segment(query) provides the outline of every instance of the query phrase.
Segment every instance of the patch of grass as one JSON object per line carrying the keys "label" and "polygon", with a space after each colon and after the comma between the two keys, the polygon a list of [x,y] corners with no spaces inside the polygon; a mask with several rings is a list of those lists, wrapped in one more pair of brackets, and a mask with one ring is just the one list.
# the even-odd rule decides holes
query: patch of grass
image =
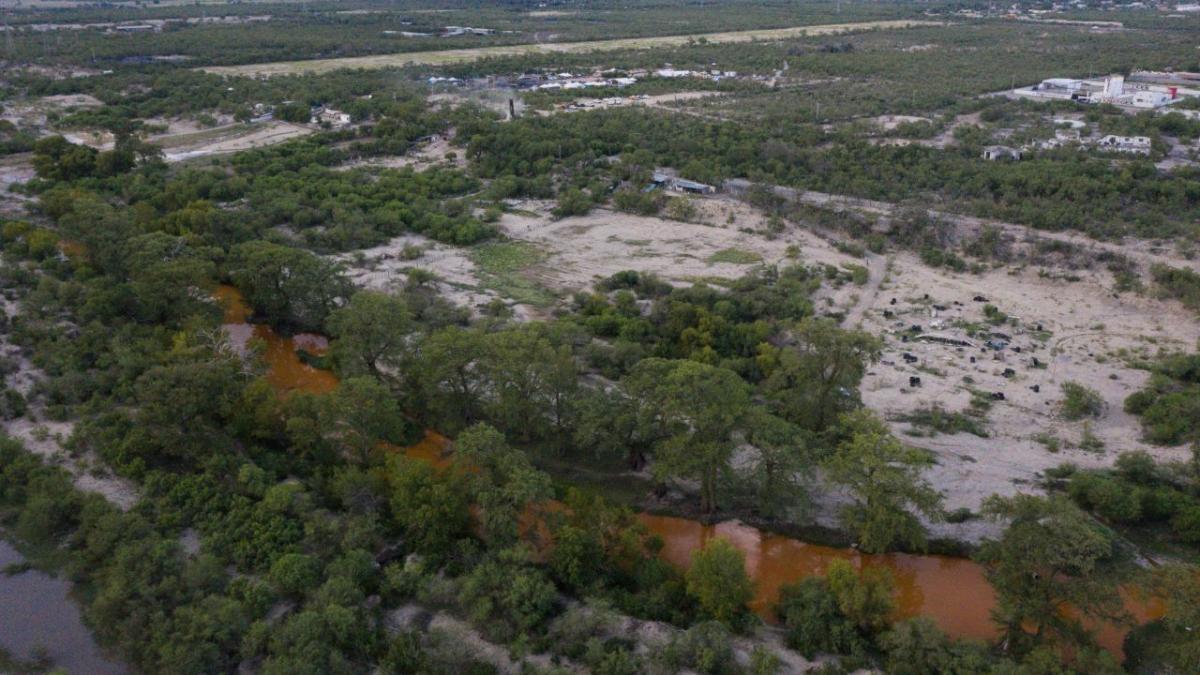
{"label": "patch of grass", "polygon": [[729,288],[733,286],[734,280],[724,277],[708,275],[706,276],[694,276],[686,277],[685,280],[695,284],[703,284],[725,288]]}
{"label": "patch of grass", "polygon": [[852,282],[856,285],[862,286],[867,284],[869,280],[869,271],[865,266],[853,264],[844,264],[843,266],[850,274]]}
{"label": "patch of grass", "polygon": [[1061,442],[1058,437],[1048,433],[1043,432],[1034,436],[1034,440],[1038,442],[1044,446],[1046,450],[1052,453],[1058,453],[1061,449]]}
{"label": "patch of grass", "polygon": [[960,523],[975,519],[979,516],[966,507],[961,507],[949,512],[945,516],[945,521],[951,523]]}
{"label": "patch of grass", "polygon": [[28,561],[17,561],[9,564],[0,569],[0,575],[7,576],[9,577],[18,575],[33,569],[33,564]]}
{"label": "patch of grass", "polygon": [[1083,428],[1078,446],[1080,449],[1091,452],[1103,452],[1105,445],[1103,441],[1094,434],[1090,422],[1085,422]]}
{"label": "patch of grass", "polygon": [[931,435],[942,433],[969,433],[986,439],[989,435],[981,419],[973,415],[960,412],[949,412],[937,405],[932,405],[898,417],[899,420],[929,431]]}
{"label": "patch of grass", "polygon": [[709,256],[707,260],[708,264],[727,263],[741,265],[747,265],[761,263],[762,259],[761,255],[753,252],[735,248],[728,248],[717,252]]}
{"label": "patch of grass", "polygon": [[546,258],[544,252],[530,244],[514,242],[494,242],[477,246],[470,250],[470,257],[477,267],[480,275],[480,286],[494,291],[517,302],[543,308],[553,303],[556,297],[552,292],[525,276],[525,272]]}

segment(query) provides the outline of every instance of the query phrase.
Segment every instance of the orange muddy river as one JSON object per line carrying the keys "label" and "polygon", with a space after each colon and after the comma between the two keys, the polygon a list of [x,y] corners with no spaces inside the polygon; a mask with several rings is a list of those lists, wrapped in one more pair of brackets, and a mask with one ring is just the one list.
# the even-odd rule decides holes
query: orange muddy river
{"label": "orange muddy river", "polygon": [[[823,574],[831,560],[849,559],[857,567],[884,566],[892,572],[897,592],[897,605],[899,617],[926,616],[936,622],[947,634],[955,638],[992,639],[999,634],[989,615],[996,598],[981,566],[968,559],[936,555],[921,555],[897,553],[872,555],[850,549],[816,545],[779,535],[771,534],[734,520],[710,526],[689,519],[643,513],[638,516],[651,532],[664,539],[663,558],[675,565],[686,568],[693,553],[715,537],[727,539],[745,554],[747,571],[756,584],[756,595],[750,607],[767,620],[774,620],[771,610],[781,586],[810,576]],[[296,354],[297,347],[319,355],[329,348],[325,337],[303,333],[286,339],[265,325],[246,323],[251,312],[237,288],[222,284],[215,294],[225,307],[225,327],[236,347],[245,350],[252,337],[265,343],[263,356],[268,366],[267,378],[279,391],[327,392],[339,382],[332,372],[305,365]],[[450,440],[430,430],[421,441],[403,450],[407,456],[445,466]],[[1120,658],[1126,629],[1104,624],[1097,633],[1100,644]],[[1160,600],[1145,602],[1130,601],[1126,605],[1140,623],[1160,617],[1165,609]]]}
{"label": "orange muddy river", "polygon": [[279,391],[304,391],[312,393],[324,393],[332,390],[337,386],[338,378],[330,371],[313,367],[303,362],[296,351],[302,349],[316,355],[323,355],[328,349],[328,339],[321,335],[301,333],[291,337],[283,337],[266,324],[254,324],[246,322],[253,313],[239,290],[229,285],[219,285],[214,294],[224,309],[224,327],[234,347],[241,353],[248,353],[252,339],[264,344],[262,356],[267,366],[266,378]]}

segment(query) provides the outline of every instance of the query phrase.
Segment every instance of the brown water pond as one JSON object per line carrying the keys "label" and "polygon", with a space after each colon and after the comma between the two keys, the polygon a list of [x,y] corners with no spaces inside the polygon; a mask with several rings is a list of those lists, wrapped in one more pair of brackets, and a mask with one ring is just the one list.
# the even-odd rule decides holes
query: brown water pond
{"label": "brown water pond", "polygon": [[[822,575],[832,561],[844,558],[858,567],[885,567],[891,571],[897,588],[897,604],[900,617],[926,616],[936,622],[947,634],[955,638],[990,639],[999,634],[989,615],[996,597],[980,565],[968,559],[936,555],[922,555],[898,553],[870,555],[852,549],[822,546],[767,532],[734,520],[709,526],[691,519],[642,513],[639,517],[651,532],[664,539],[663,558],[681,568],[690,564],[691,555],[713,538],[725,538],[745,553],[747,570],[756,585],[756,595],[750,606],[763,618],[774,620],[771,610],[781,586],[814,575]],[[220,286],[216,294],[225,306],[225,326],[236,344],[244,349],[252,336],[265,344],[264,358],[268,366],[267,379],[281,391],[325,392],[335,388],[338,380],[333,373],[304,364],[295,353],[298,347],[320,355],[329,347],[325,337],[314,335],[280,336],[269,327],[245,322],[252,313],[239,292],[231,286]],[[403,450],[408,457],[446,464],[450,440],[430,430],[421,441]],[[1106,624],[1098,630],[1099,643],[1120,658],[1126,629]],[[1131,600],[1127,604],[1140,623],[1163,616],[1164,606],[1160,600],[1141,602]]]}
{"label": "brown water pond", "polygon": [[322,335],[302,333],[289,337],[282,336],[265,324],[248,323],[252,311],[239,290],[229,285],[220,285],[214,293],[224,310],[224,327],[234,347],[243,353],[248,353],[253,339],[263,345],[262,356],[267,366],[266,378],[279,391],[303,391],[313,393],[325,393],[337,387],[338,379],[332,372],[310,366],[302,361],[297,350],[302,349],[314,355],[323,355],[329,348],[328,339]]}

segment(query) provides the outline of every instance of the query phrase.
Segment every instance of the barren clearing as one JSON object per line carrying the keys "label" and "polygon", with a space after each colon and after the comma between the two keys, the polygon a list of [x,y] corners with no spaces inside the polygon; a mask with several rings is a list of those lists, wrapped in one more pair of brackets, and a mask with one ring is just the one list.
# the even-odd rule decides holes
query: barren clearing
{"label": "barren clearing", "polygon": [[202,131],[153,137],[147,140],[163,147],[166,161],[181,161],[198,157],[228,153],[259,147],[269,146],[312,133],[312,128],[280,121],[272,121],[258,124],[239,124],[209,129]]}
{"label": "barren clearing", "polygon": [[239,76],[267,76],[306,73],[321,73],[339,69],[373,69],[414,65],[441,65],[472,61],[483,58],[535,54],[578,53],[677,46],[702,38],[711,43],[724,43],[760,40],[777,40],[809,36],[827,35],[859,30],[904,28],[915,26],[944,25],[940,22],[905,20],[884,20],[879,21],[712,33],[558,43],[542,43],[418,52],[332,59],[322,59],[202,68],[207,72]]}
{"label": "barren clearing", "polygon": [[[1037,269],[997,269],[980,275],[962,274],[927,267],[909,253],[896,255],[887,281],[865,313],[863,328],[886,338],[884,357],[863,380],[863,402],[888,417],[895,432],[908,443],[934,451],[938,462],[928,478],[947,494],[947,508],[978,508],[981,501],[992,493],[1012,494],[1037,480],[1039,472],[1067,461],[1086,467],[1109,466],[1120,451],[1143,449],[1160,458],[1183,459],[1187,449],[1150,446],[1142,442],[1138,421],[1122,410],[1124,398],[1143,385],[1149,374],[1130,366],[1127,359],[1156,354],[1159,349],[1189,349],[1200,336],[1196,318],[1175,304],[1129,294],[1113,297],[1108,271],[1073,271],[1080,281],[1047,278]],[[992,401],[985,420],[986,439],[967,433],[925,436],[926,430],[900,420],[904,416],[936,406],[953,413],[969,409],[974,389],[986,397],[999,392],[1005,399]],[[924,332],[952,333],[955,326],[984,323],[981,297],[1017,319],[1019,325],[1003,324],[990,329],[1012,337],[1008,347],[998,351],[984,345],[986,338],[971,339],[975,347],[901,340],[908,327],[918,324]],[[1059,415],[1062,383],[1076,381],[1099,392],[1106,404],[1102,416],[1089,421],[1068,422]],[[985,532],[968,523],[953,529],[957,537],[972,539]],[[1104,447],[1096,451],[1079,448],[1086,428]],[[910,386],[910,377],[920,377],[920,386]],[[1059,449],[1052,451],[1050,438],[1058,439]],[[884,309],[894,313],[894,318],[884,318]]]}
{"label": "barren clearing", "polygon": [[[599,209],[587,215],[554,220],[547,216],[548,204],[523,206],[532,212],[506,214],[499,224],[512,239],[531,243],[547,253],[544,262],[529,271],[530,276],[546,286],[565,291],[589,288],[596,282],[622,270],[651,272],[676,285],[686,285],[700,281],[720,282],[741,277],[759,263],[771,265],[785,263],[789,244],[800,244],[808,254],[834,265],[854,261],[809,232],[796,232],[772,240],[760,234],[745,232],[740,228],[762,229],[767,218],[735,200],[693,200],[700,222],[685,222],[656,217],[646,217]],[[738,255],[724,256],[718,254],[731,251]],[[738,258],[753,262],[729,262]]]}
{"label": "barren clearing", "polygon": [[[336,167],[336,170],[347,170],[363,167],[389,168],[396,169],[410,167],[418,171],[427,169],[435,165],[444,164],[462,169],[466,168],[466,160],[461,150],[451,145],[449,137],[440,135],[414,148],[404,155],[374,156],[353,160]],[[448,159],[447,155],[452,152],[456,153],[453,159]]]}

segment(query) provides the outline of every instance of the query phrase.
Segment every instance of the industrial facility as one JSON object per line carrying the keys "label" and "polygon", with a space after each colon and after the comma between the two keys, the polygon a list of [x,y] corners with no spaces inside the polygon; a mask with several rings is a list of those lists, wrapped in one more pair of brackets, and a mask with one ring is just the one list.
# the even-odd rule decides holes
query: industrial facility
{"label": "industrial facility", "polygon": [[1133,110],[1150,110],[1163,108],[1185,98],[1200,97],[1200,73],[1163,73],[1144,71],[1136,71],[1127,77],[1116,74],[1100,79],[1050,78],[1030,87],[1016,89],[1012,93],[1018,96],[1041,99],[1066,100],[1095,104],[1106,103]]}

